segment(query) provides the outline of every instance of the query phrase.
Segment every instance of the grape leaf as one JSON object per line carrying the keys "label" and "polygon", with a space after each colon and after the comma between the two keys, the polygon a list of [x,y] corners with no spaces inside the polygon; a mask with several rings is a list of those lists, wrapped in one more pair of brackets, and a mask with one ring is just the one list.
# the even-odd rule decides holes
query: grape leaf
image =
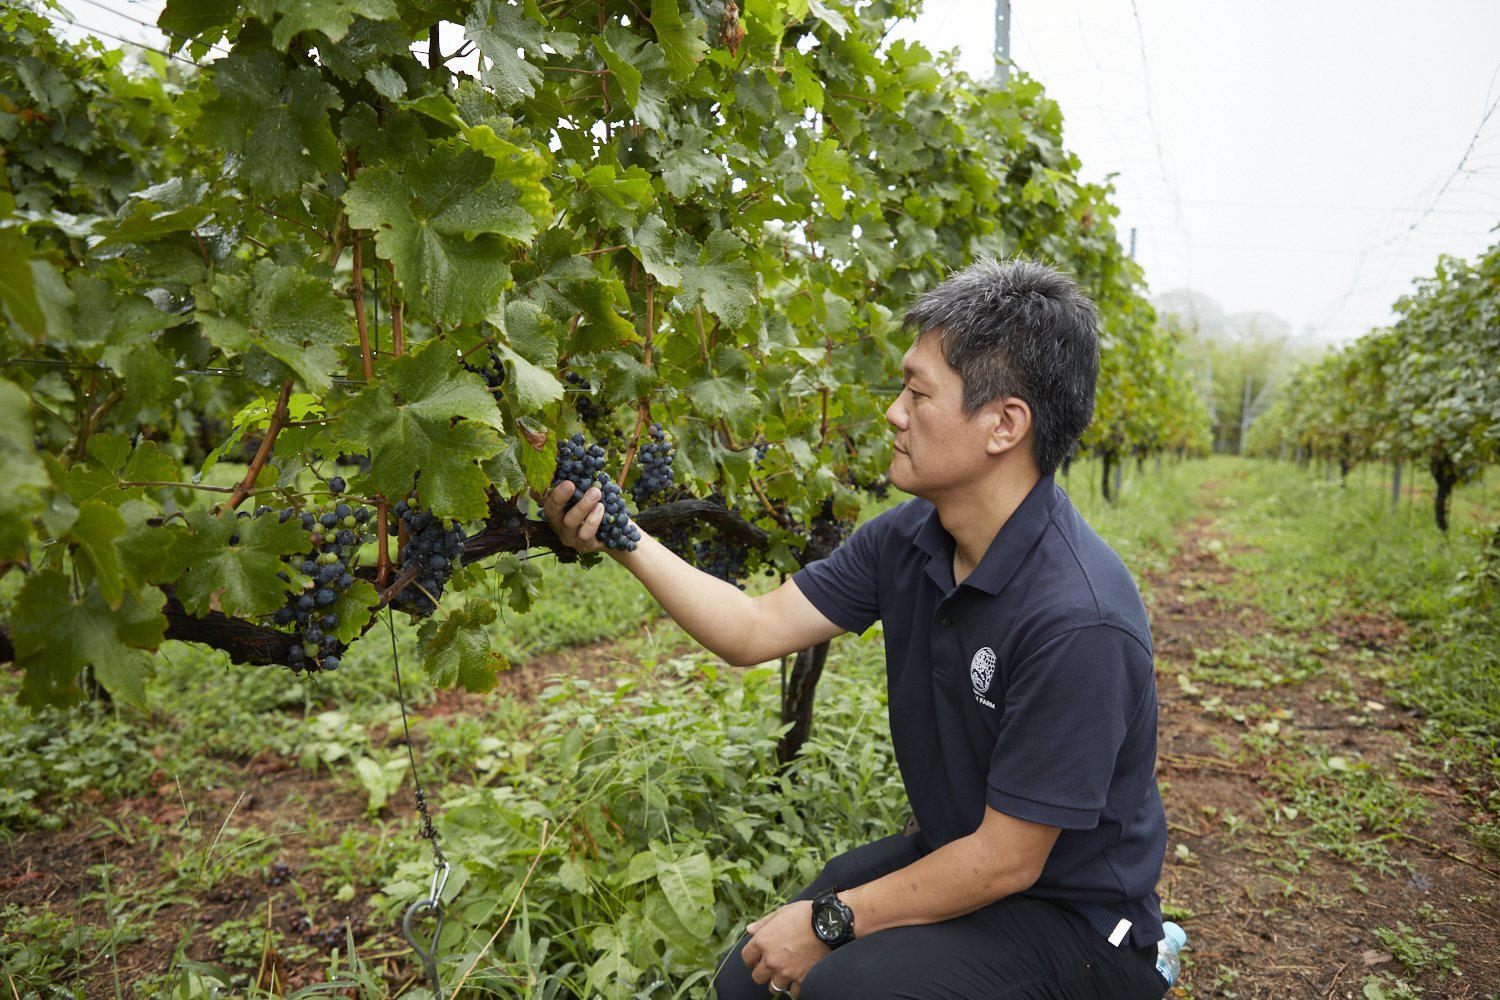
{"label": "grape leaf", "polygon": [[399,175],[388,166],[363,170],[344,196],[351,225],[375,231],[378,254],[391,262],[413,301],[434,319],[445,324],[481,320],[494,308],[511,279],[506,264],[508,241],[526,242],[532,238],[538,225],[516,185],[495,181],[496,162],[473,150],[455,150],[443,145]]}
{"label": "grape leaf", "polygon": [[611,79],[644,125],[652,129],[663,129],[670,123],[672,111],[670,97],[673,86],[662,47],[620,25],[612,23],[605,27],[603,34],[594,38],[593,43],[612,75]]}
{"label": "grape leaf", "polygon": [[[281,363],[314,393],[326,392],[340,363],[338,348],[350,338],[350,323],[343,304],[335,297],[329,283],[298,267],[280,266],[268,258],[260,258],[248,279],[219,275],[214,288],[221,298],[221,308],[235,309],[235,315],[213,316],[204,309],[198,316],[205,332],[220,349],[253,357],[255,348]],[[273,372],[261,382],[280,381]]]}
{"label": "grape leaf", "polygon": [[488,63],[481,62],[480,78],[507,105],[532,96],[542,79],[542,71],[530,63],[521,52],[541,58],[543,44],[549,40],[534,0],[526,0],[525,9],[502,0],[476,0],[465,24],[466,36],[477,44],[481,55]]}
{"label": "grape leaf", "polygon": [[422,624],[418,634],[422,652],[424,667],[434,684],[443,688],[461,687],[475,693],[491,690],[497,685],[497,672],[509,667],[504,658],[491,650],[487,628],[498,617],[495,608],[487,601],[466,601],[463,609],[455,609],[441,621],[430,619]]}
{"label": "grape leaf", "polygon": [[154,649],[161,643],[167,622],[160,613],[165,597],[159,590],[146,590],[141,600],[127,599],[117,611],[108,607],[94,588],[89,588],[81,599],[75,601],[66,575],[60,570],[45,569],[29,575],[17,597],[10,623],[11,637],[16,649],[16,665],[26,671],[18,701],[31,707],[78,702],[83,696],[75,681],[82,667],[91,664],[100,683],[124,700],[144,704],[144,683],[152,674],[152,660],[142,649]]}
{"label": "grape leaf", "polygon": [[839,148],[836,140],[821,140],[812,156],[808,157],[805,167],[807,181],[822,201],[825,210],[833,219],[842,219],[846,204],[845,186],[851,181],[848,154]]}
{"label": "grape leaf", "polygon": [[682,261],[682,293],[673,302],[673,308],[685,313],[700,303],[732,327],[744,322],[755,299],[755,273],[749,263],[742,258],[743,245],[739,238],[726,230],[715,230],[696,259],[688,258]]}
{"label": "grape leaf", "polygon": [[397,359],[384,370],[382,379],[366,387],[347,409],[342,427],[351,451],[371,451],[370,485],[375,492],[394,498],[410,493],[421,470],[420,495],[437,516],[465,521],[483,517],[487,509],[485,494],[487,481],[477,462],[498,452],[502,441],[495,432],[504,428],[494,399],[479,376],[461,369],[450,345],[437,340],[418,353]]}
{"label": "grape leaf", "polygon": [[172,39],[171,49],[175,51],[192,39],[201,39],[208,44],[216,41],[223,33],[223,29],[232,23],[239,10],[238,0],[167,0],[156,24]]}
{"label": "grape leaf", "polygon": [[0,561],[24,557],[26,543],[31,534],[30,519],[44,508],[44,491],[51,485],[45,466],[34,450],[31,403],[25,391],[7,380],[0,379],[0,476],[4,477],[5,488],[0,491]]}
{"label": "grape leaf", "polygon": [[695,380],[689,388],[688,393],[699,411],[710,418],[726,418],[737,434],[741,434],[753,428],[753,421],[759,410],[758,400],[751,384],[742,371],[738,373],[707,374]]}
{"label": "grape leaf", "polygon": [[338,171],[341,161],[337,143],[329,124],[328,111],[343,106],[336,90],[311,66],[290,66],[279,54],[264,50],[247,53],[238,46],[227,57],[214,63],[213,81],[218,97],[203,107],[199,123],[203,139],[239,156],[239,173],[258,192],[273,195],[292,190],[304,181],[315,181],[322,172]]}
{"label": "grape leaf", "polygon": [[630,237],[635,254],[647,271],[662,284],[675,287],[681,284],[681,271],[677,262],[673,236],[665,221],[654,212],[646,218]]}
{"label": "grape leaf", "polygon": [[718,158],[708,151],[713,141],[711,134],[697,125],[686,124],[680,126],[675,137],[676,145],[664,151],[659,158],[661,176],[672,198],[682,200],[704,188],[713,190],[726,178],[725,166]]}
{"label": "grape leaf", "polygon": [[[297,522],[279,523],[276,517],[265,516],[258,518],[217,517],[204,509],[186,513],[187,531],[174,531],[168,556],[170,572],[182,574],[176,585],[176,595],[189,613],[201,616],[215,609],[231,616],[267,615],[283,605],[286,584],[276,576],[286,568],[280,556],[305,551],[308,537]],[[230,545],[230,535],[239,534],[239,544]]]}
{"label": "grape leaf", "polygon": [[322,613],[331,612],[337,615],[339,624],[332,632],[340,641],[348,644],[359,638],[371,617],[371,610],[379,601],[378,595],[373,585],[361,578],[345,591],[339,593],[335,602]]}
{"label": "grape leaf", "polygon": [[562,397],[564,392],[562,384],[548,371],[531,363],[503,342],[494,348],[495,352],[512,364],[513,376],[507,383],[507,391],[513,391],[517,405],[526,410],[534,411]]}
{"label": "grape leaf", "polygon": [[680,8],[675,0],[652,0],[650,20],[674,77],[680,80],[688,79],[709,49],[704,39],[705,23],[696,17],[684,22]]}
{"label": "grape leaf", "polygon": [[392,0],[247,0],[245,5],[248,11],[264,23],[273,25],[272,44],[278,50],[286,50],[295,35],[303,31],[319,31],[334,43],[344,37],[356,15],[362,15],[376,21],[396,18],[397,10]]}
{"label": "grape leaf", "polygon": [[31,252],[29,244],[15,228],[0,228],[0,302],[18,327],[33,336],[41,336],[45,331],[45,317],[38,303],[33,268],[46,265],[30,260]]}
{"label": "grape leaf", "polygon": [[126,532],[126,523],[115,507],[101,500],[91,500],[79,505],[78,515],[67,532],[60,540],[73,544],[75,561],[91,576],[106,604],[112,609],[118,609],[124,596],[125,586],[116,540]]}
{"label": "grape leaf", "polygon": [[588,193],[588,203],[604,224],[627,227],[633,224],[644,209],[650,207],[653,197],[650,175],[642,168],[634,165],[621,172],[612,164],[598,164],[587,170],[577,163],[570,166],[570,176],[582,181],[582,190]]}

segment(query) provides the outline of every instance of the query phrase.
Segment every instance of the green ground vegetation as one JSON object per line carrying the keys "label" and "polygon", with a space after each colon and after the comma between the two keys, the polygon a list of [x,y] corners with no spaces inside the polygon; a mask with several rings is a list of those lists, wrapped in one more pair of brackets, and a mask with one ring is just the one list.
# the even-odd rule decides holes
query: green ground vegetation
{"label": "green ground vegetation", "polygon": [[[813,739],[790,770],[776,768],[778,665],[732,670],[692,647],[612,563],[586,569],[547,558],[547,594],[530,615],[497,621],[491,639],[518,671],[572,652],[593,667],[555,676],[527,697],[509,693],[444,699],[416,668],[401,673],[419,767],[453,871],[443,894],[448,917],[438,944],[443,981],[485,996],[701,996],[719,954],[741,926],[812,875],[825,853],[898,828],[906,811],[887,737],[878,631],[837,641],[819,695]],[[104,982],[116,997],[254,995],[272,953],[362,997],[424,996],[395,930],[406,907],[427,894],[434,868],[411,811],[410,773],[392,660],[415,665],[413,631],[397,623],[393,643],[362,643],[341,672],[308,679],[280,669],[231,667],[217,654],[168,643],[150,690],[150,711],[98,705],[85,713],[19,709],[10,672],[0,702],[0,834],[10,847],[61,829],[153,859],[152,873],[103,862],[90,870],[75,898],[8,903],[0,952],[6,990],[20,997],[93,996]],[[1437,533],[1420,499],[1393,509],[1379,476],[1356,473],[1345,486],[1284,464],[1225,459],[1132,466],[1113,505],[1096,496],[1093,466],[1079,463],[1060,482],[1143,579],[1165,571],[1189,521],[1216,517],[1239,569],[1220,598],[1264,610],[1277,625],[1266,637],[1199,651],[1192,669],[1167,683],[1234,688],[1251,697],[1203,696],[1207,708],[1249,719],[1229,757],[1274,759],[1269,780],[1287,835],[1278,869],[1294,887],[1300,859],[1316,848],[1374,873],[1396,864],[1386,845],[1425,807],[1400,778],[1299,744],[1260,694],[1318,675],[1331,638],[1324,627],[1347,608],[1396,612],[1410,627],[1410,657],[1370,663],[1393,701],[1424,720],[1403,768],[1494,775],[1500,736],[1500,625],[1470,581],[1500,501],[1494,482],[1460,490],[1452,532]],[[1402,970],[1371,976],[1365,996],[1413,996],[1411,983],[1465,964],[1436,923],[1414,914],[1379,931]],[[279,782],[308,781],[307,798],[268,821],[242,805],[252,765],[269,759],[284,767]],[[331,923],[339,904],[356,901],[381,932],[360,943]],[[1200,996],[1229,995],[1242,969],[1191,967]],[[287,932],[284,911],[297,908],[331,935],[321,942]],[[1500,814],[1493,778],[1465,785],[1480,814]],[[153,974],[136,977],[126,956],[149,940],[159,949]],[[1472,828],[1491,865],[1500,854],[1500,825]],[[119,804],[155,796],[180,807],[155,817]],[[255,891],[256,901],[229,918],[208,903]],[[1216,820],[1231,830],[1268,821],[1224,812]],[[283,886],[270,883],[275,864],[293,857],[295,870]],[[329,796],[352,804],[353,822],[331,816]],[[1310,902],[1289,888],[1287,907]]]}

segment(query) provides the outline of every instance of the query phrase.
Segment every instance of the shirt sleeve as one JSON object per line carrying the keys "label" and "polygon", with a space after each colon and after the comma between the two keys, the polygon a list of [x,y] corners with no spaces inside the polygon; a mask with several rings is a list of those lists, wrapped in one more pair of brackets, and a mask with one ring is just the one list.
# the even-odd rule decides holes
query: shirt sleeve
{"label": "shirt sleeve", "polygon": [[1095,624],[1071,630],[1046,642],[1015,666],[1005,696],[1002,720],[989,767],[987,803],[998,811],[1025,820],[1066,829],[1087,830],[1096,826],[1105,807],[1127,735],[1151,697],[1153,664],[1149,651],[1131,634],[1107,624]]}
{"label": "shirt sleeve", "polygon": [[826,558],[809,563],[792,577],[799,589],[824,616],[844,630],[857,634],[863,632],[880,619],[879,593],[880,559],[892,521],[893,509],[859,527],[847,541]]}

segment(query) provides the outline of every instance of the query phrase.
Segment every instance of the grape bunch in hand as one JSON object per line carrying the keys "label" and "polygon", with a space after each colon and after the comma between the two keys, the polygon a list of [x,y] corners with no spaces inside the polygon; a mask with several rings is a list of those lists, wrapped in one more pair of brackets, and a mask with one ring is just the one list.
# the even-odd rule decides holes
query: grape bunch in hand
{"label": "grape bunch in hand", "polygon": [[567,480],[575,485],[575,492],[564,509],[570,507],[591,487],[598,486],[605,515],[597,533],[598,540],[608,548],[620,551],[633,551],[641,538],[639,529],[632,523],[620,488],[603,469],[606,451],[599,444],[587,445],[583,434],[574,434],[571,438],[560,443],[557,454],[557,465],[552,482],[553,487]]}

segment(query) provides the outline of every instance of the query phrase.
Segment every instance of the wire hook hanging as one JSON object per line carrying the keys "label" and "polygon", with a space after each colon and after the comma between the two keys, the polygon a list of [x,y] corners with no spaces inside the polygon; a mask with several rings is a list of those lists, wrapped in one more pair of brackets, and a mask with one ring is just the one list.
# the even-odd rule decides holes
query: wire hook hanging
{"label": "wire hook hanging", "polygon": [[[444,1000],[436,960],[436,953],[444,919],[444,915],[440,902],[433,898],[417,900],[407,909],[402,922],[402,932],[408,943],[421,962],[435,1000]],[[435,914],[435,921],[430,939],[425,945],[419,941],[412,927],[414,920],[429,911]]]}

